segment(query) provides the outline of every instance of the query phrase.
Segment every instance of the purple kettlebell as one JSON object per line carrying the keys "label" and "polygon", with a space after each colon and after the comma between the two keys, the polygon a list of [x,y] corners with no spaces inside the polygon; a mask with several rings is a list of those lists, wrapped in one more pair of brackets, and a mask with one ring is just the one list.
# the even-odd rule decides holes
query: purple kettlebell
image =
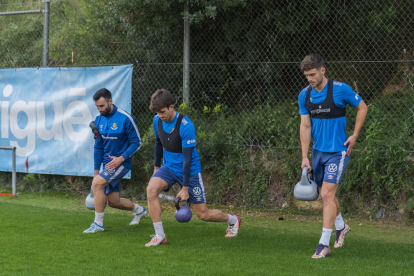
{"label": "purple kettlebell", "polygon": [[181,223],[190,221],[192,217],[192,212],[190,208],[189,209],[190,204],[190,200],[188,198],[187,202],[187,206],[182,206],[181,208],[179,204],[181,200],[181,197],[179,197],[175,199],[175,206],[177,210],[176,209],[175,216],[176,220]]}

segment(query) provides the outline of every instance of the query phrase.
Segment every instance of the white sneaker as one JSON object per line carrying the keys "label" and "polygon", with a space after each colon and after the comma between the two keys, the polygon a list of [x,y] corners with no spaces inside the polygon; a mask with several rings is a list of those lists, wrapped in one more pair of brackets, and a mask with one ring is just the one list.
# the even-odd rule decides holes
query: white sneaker
{"label": "white sneaker", "polygon": [[145,217],[147,215],[147,211],[144,206],[143,209],[144,210],[140,213],[136,214],[133,215],[133,219],[129,225],[135,225],[140,223],[141,218]]}
{"label": "white sneaker", "polygon": [[238,231],[240,227],[241,223],[241,219],[236,215],[237,221],[237,223],[233,225],[229,225],[226,231],[227,231],[227,235],[226,233],[225,237],[236,237],[238,235]]}
{"label": "white sneaker", "polygon": [[101,226],[99,225],[95,222],[91,224],[90,228],[82,232],[85,233],[93,233],[97,232],[104,231],[104,226]]}
{"label": "white sneaker", "polygon": [[161,244],[166,244],[167,242],[167,240],[166,236],[162,237],[161,236],[154,234],[156,235],[151,235],[152,238],[150,242],[145,245],[145,247],[156,246],[160,245]]}

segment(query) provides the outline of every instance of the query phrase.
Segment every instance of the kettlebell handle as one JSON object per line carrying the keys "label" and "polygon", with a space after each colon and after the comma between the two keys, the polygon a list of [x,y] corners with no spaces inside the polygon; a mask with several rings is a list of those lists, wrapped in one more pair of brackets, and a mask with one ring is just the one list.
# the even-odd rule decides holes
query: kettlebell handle
{"label": "kettlebell handle", "polygon": [[313,175],[313,174],[311,171],[308,175],[307,171],[308,173],[308,167],[304,167],[302,172],[302,176],[301,183],[304,185],[308,185],[312,179]]}
{"label": "kettlebell handle", "polygon": [[178,211],[180,208],[179,202],[181,201],[181,197],[179,197],[175,199],[175,206]]}
{"label": "kettlebell handle", "polygon": [[304,167],[302,171],[302,180],[307,178],[308,167]]}
{"label": "kettlebell handle", "polygon": [[[181,200],[181,197],[178,197],[174,200],[176,209],[178,210],[180,209],[180,205],[179,204]],[[187,206],[190,207],[190,199],[188,199],[187,202]]]}

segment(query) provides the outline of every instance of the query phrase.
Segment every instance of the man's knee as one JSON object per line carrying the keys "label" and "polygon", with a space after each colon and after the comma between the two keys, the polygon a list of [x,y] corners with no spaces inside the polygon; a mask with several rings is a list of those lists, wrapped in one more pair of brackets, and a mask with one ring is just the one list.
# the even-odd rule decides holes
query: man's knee
{"label": "man's knee", "polygon": [[205,213],[197,213],[197,217],[202,220],[205,221],[209,221],[208,216],[208,214],[204,212]]}
{"label": "man's knee", "polygon": [[204,221],[209,221],[209,210],[207,209],[203,210],[195,210],[196,214],[198,218]]}
{"label": "man's knee", "polygon": [[335,193],[333,193],[330,191],[324,190],[322,189],[320,196],[321,196],[323,203],[335,202]]}
{"label": "man's knee", "polygon": [[147,187],[147,198],[149,199],[153,199],[157,197],[162,191],[168,188],[168,184],[163,180],[159,178],[152,178],[149,183]]}
{"label": "man's knee", "polygon": [[92,183],[93,189],[103,189],[103,188],[107,182],[106,181],[106,180],[98,175],[94,177]]}
{"label": "man's knee", "polygon": [[108,205],[113,208],[116,208],[120,206],[120,201],[115,202],[117,201],[109,201],[108,199]]}
{"label": "man's knee", "polygon": [[147,197],[148,199],[152,199],[158,197],[159,191],[158,187],[157,187],[153,185],[148,185],[147,188]]}

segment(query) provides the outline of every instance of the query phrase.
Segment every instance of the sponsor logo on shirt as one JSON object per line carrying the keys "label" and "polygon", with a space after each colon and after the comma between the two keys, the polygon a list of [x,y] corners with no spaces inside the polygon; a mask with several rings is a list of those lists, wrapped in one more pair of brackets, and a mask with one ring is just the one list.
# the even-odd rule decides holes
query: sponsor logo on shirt
{"label": "sponsor logo on shirt", "polygon": [[119,138],[115,137],[110,137],[102,135],[102,138],[104,139],[115,140]]}
{"label": "sponsor logo on shirt", "polygon": [[186,121],[183,117],[182,122],[185,126],[188,122],[189,121]]}
{"label": "sponsor logo on shirt", "polygon": [[115,123],[113,123],[111,128],[112,130],[116,130],[117,128],[117,124]]}
{"label": "sponsor logo on shirt", "polygon": [[324,113],[328,113],[330,112],[330,108],[325,108],[327,109],[318,108],[320,109],[312,110],[311,113],[312,115],[317,114]]}
{"label": "sponsor logo on shirt", "polygon": [[355,99],[358,100],[359,99],[358,95],[355,95]]}
{"label": "sponsor logo on shirt", "polygon": [[334,178],[334,176],[332,175],[328,175],[328,179],[330,179],[330,180]]}
{"label": "sponsor logo on shirt", "polygon": [[342,86],[342,83],[340,82],[334,81],[333,84],[335,85]]}
{"label": "sponsor logo on shirt", "polygon": [[195,143],[197,141],[195,140],[189,140],[188,139],[187,144]]}

